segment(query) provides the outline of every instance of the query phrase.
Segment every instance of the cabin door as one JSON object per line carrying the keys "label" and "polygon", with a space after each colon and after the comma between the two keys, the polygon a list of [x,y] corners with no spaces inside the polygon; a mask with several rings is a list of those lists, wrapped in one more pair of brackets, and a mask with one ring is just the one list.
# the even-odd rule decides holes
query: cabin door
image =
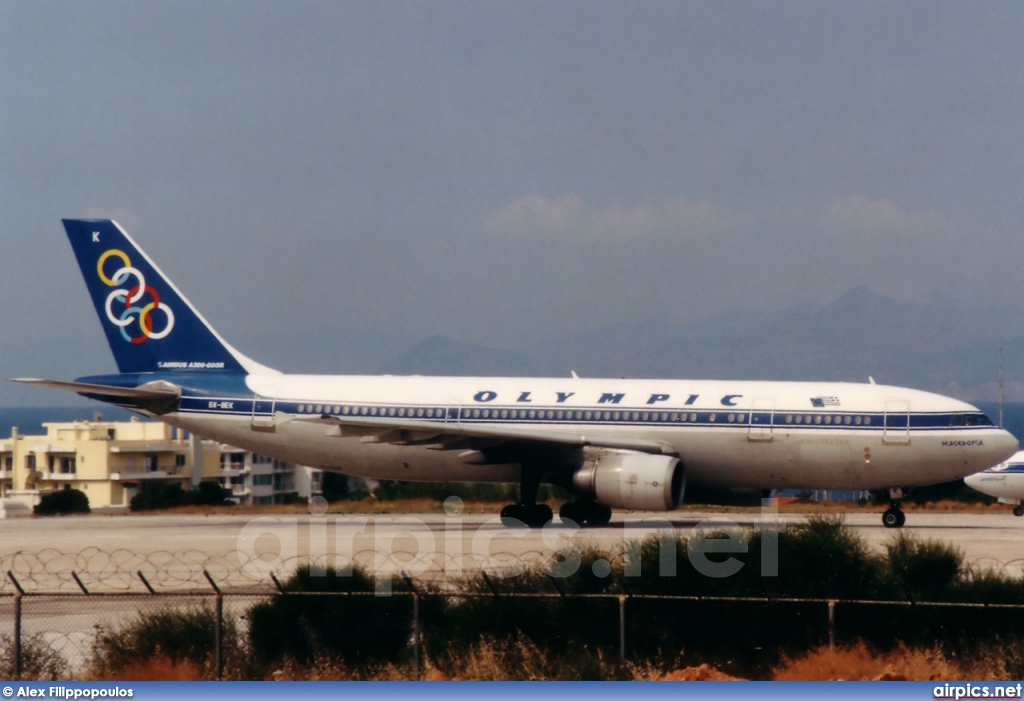
{"label": "cabin door", "polygon": [[775,400],[771,398],[755,398],[751,404],[748,427],[748,441],[771,441],[773,437],[773,425]]}
{"label": "cabin door", "polygon": [[885,402],[883,442],[889,444],[910,444],[910,401],[903,399],[892,399]]}
{"label": "cabin door", "polygon": [[263,396],[259,394],[254,395],[251,420],[251,427],[253,431],[274,432],[276,429],[275,417],[276,401],[276,388],[268,388],[267,394],[271,396]]}

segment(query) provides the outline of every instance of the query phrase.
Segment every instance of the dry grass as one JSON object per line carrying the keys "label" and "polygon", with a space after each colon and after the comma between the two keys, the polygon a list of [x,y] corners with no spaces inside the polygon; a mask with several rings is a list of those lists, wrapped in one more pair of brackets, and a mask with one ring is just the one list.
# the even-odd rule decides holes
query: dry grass
{"label": "dry grass", "polygon": [[[586,651],[576,656],[553,658],[522,635],[517,638],[503,641],[485,638],[467,649],[449,652],[443,659],[426,659],[422,665],[420,678],[429,681],[518,681],[612,678],[616,667],[607,665],[600,654],[592,655]],[[311,664],[303,664],[287,661],[268,673],[266,679],[319,681],[336,680],[359,680],[388,681],[411,680],[417,678],[412,663],[365,666],[350,666],[339,660],[320,659]]]}
{"label": "dry grass", "polygon": [[556,657],[539,647],[525,635],[502,641],[487,636],[467,649],[451,652],[444,659],[428,660],[425,678],[432,680],[517,681],[560,680],[597,680],[613,678],[616,673],[616,667],[605,660],[603,653],[584,650],[564,653]]}
{"label": "dry grass", "polygon": [[204,679],[202,672],[192,661],[175,661],[164,655],[156,655],[147,659],[130,662],[114,672],[110,672],[97,676],[95,680],[106,681],[195,681]]}
{"label": "dry grass", "polygon": [[[522,637],[501,641],[487,638],[465,650],[452,651],[442,660],[425,659],[419,677],[427,681],[513,681],[558,680],[712,681],[741,680],[706,664],[695,666],[673,666],[649,662],[621,664],[598,653],[582,651],[574,655],[554,657]],[[861,641],[854,644],[833,649],[823,646],[798,657],[786,658],[773,670],[772,679],[784,681],[939,681],[975,678],[1006,680],[1011,677],[998,654],[990,654],[968,660],[956,659],[938,650],[911,649],[901,644],[889,652],[874,651]],[[266,680],[345,681],[399,681],[417,679],[412,663],[365,666],[349,666],[342,661],[323,658],[308,665],[287,661],[266,673]],[[133,663],[96,679],[107,681],[182,681],[204,679],[203,671],[190,662],[175,662],[162,654]]]}
{"label": "dry grass", "polygon": [[325,658],[321,658],[310,664],[297,663],[291,660],[285,661],[275,669],[269,671],[265,680],[284,681],[404,681],[416,679],[412,666],[397,665],[392,663],[373,666],[350,666],[340,660]]}
{"label": "dry grass", "polygon": [[[444,505],[434,498],[413,498],[383,501],[367,497],[357,501],[340,501],[330,504],[328,515],[361,514],[428,513],[441,513]],[[306,515],[310,510],[305,502],[284,505],[186,506],[142,512],[123,511],[117,514],[134,515]],[[780,513],[882,513],[888,505],[859,504],[851,502],[814,502],[798,500],[778,504]],[[902,506],[905,511],[919,510],[940,512],[1008,514],[1012,511],[1012,505],[957,502],[952,499],[918,505],[908,501]],[[694,504],[685,504],[679,509],[681,513],[715,511],[721,513],[758,513],[760,506],[733,506]],[[463,514],[487,514],[496,515],[502,505],[501,501],[474,501],[466,500],[463,505]],[[548,501],[556,513],[561,502]],[[98,518],[109,517],[109,513],[92,514]]]}
{"label": "dry grass", "polygon": [[774,670],[774,679],[788,681],[844,680],[851,681],[879,680],[886,681],[925,681],[979,678],[998,679],[1007,677],[1000,663],[987,660],[968,662],[951,659],[939,650],[910,649],[901,644],[891,651],[883,653],[871,650],[862,640],[853,645],[834,648],[822,647],[795,658],[785,658],[782,664]]}
{"label": "dry grass", "polygon": [[695,666],[679,666],[665,671],[662,665],[656,665],[649,662],[640,664],[630,663],[626,664],[624,678],[633,681],[744,681],[744,679],[729,675],[706,663]]}

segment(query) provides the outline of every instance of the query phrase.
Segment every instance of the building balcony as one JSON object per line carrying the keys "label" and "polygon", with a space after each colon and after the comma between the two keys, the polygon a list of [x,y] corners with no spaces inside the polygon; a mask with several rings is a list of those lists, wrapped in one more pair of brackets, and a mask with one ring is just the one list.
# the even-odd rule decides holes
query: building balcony
{"label": "building balcony", "polygon": [[231,468],[222,468],[218,473],[218,477],[230,478],[243,476],[248,471],[243,468],[237,468],[233,467]]}
{"label": "building balcony", "polygon": [[40,480],[43,481],[70,481],[79,479],[78,475],[74,472],[70,473],[50,472],[43,471]]}
{"label": "building balcony", "polygon": [[119,445],[110,447],[110,452],[118,454],[149,454],[153,453],[168,454],[184,454],[188,452],[188,446],[181,444],[177,444],[166,442],[158,442],[156,443],[130,444]]}
{"label": "building balcony", "polygon": [[137,470],[139,471],[127,470],[129,471],[113,472],[109,474],[110,481],[146,481],[176,479],[182,479],[182,474],[175,472],[169,472],[165,470],[147,471]]}

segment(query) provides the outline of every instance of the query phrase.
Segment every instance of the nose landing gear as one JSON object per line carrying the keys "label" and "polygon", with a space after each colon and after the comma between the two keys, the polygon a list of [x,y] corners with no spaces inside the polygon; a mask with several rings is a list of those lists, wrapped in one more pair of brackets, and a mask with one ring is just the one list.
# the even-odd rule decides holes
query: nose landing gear
{"label": "nose landing gear", "polygon": [[906,518],[904,512],[900,509],[904,495],[904,489],[901,487],[890,488],[890,508],[885,511],[882,516],[883,525],[887,528],[900,528],[904,526]]}

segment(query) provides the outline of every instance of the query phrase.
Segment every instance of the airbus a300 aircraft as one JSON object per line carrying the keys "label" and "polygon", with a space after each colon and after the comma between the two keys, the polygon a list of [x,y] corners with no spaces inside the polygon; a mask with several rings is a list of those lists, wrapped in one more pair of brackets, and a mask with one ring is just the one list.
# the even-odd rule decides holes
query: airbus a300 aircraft
{"label": "airbus a300 aircraft", "polygon": [[973,406],[938,395],[894,386],[843,383],[466,377],[325,376],[283,374],[255,362],[227,344],[117,223],[107,220],[63,220],[120,373],[80,378],[73,382],[32,379],[17,380],[62,389],[130,409],[205,437],[294,463],[379,479],[422,481],[519,482],[520,501],[501,510],[505,524],[539,526],[553,519],[551,508],[536,501],[538,486],[545,482],[564,486],[576,496],[559,510],[561,518],[598,525],[608,523],[612,509],[673,510],[682,502],[685,484],[732,489],[889,489],[892,504],[882,517],[886,527],[901,527],[906,519],[900,507],[905,488],[957,479],[1004,460],[1017,451],[1018,441]]}
{"label": "airbus a300 aircraft", "polygon": [[969,487],[987,495],[997,497],[1000,503],[1014,504],[1013,514],[1019,517],[1024,516],[1024,506],[1022,502],[1024,498],[1024,450],[1015,454],[1007,460],[982,472],[967,476],[963,479]]}

